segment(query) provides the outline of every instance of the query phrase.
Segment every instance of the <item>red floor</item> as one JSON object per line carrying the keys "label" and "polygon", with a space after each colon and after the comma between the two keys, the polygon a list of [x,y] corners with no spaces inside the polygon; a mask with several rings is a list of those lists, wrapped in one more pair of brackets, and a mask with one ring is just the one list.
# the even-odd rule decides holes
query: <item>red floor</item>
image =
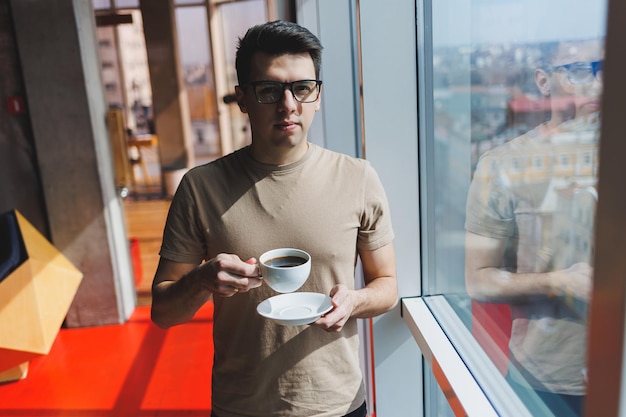
{"label": "red floor", "polygon": [[150,322],[149,307],[138,307],[128,322],[123,325],[60,330],[49,354],[35,359],[30,363],[28,375],[25,379],[0,385],[0,416],[39,417],[177,417],[210,415],[210,380],[213,352],[211,335],[212,327],[213,303],[208,303],[197,314],[192,322],[166,330],[160,329]]}

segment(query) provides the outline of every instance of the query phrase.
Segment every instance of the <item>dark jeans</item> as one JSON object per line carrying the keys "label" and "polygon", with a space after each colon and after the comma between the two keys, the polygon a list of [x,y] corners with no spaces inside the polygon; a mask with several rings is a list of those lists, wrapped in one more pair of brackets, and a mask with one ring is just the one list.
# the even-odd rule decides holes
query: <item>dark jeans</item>
{"label": "dark jeans", "polygon": [[[352,412],[342,417],[366,417],[367,413],[367,409],[365,401],[361,406]],[[213,417],[218,417],[213,411],[210,416]]]}

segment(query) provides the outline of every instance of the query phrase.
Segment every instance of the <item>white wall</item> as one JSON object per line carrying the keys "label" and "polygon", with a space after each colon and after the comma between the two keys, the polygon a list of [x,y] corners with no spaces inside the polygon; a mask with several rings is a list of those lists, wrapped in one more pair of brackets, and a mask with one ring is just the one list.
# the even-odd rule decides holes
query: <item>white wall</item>
{"label": "white wall", "polygon": [[297,2],[297,22],[306,27],[320,39],[324,47],[322,68],[320,76],[323,81],[321,108],[312,125],[309,136],[310,141],[335,151],[359,157],[362,151],[358,140],[360,127],[358,102],[354,87],[357,82],[353,52],[355,39],[352,21],[354,12],[351,7],[351,0],[302,0]]}
{"label": "white wall", "polygon": [[[372,1],[360,1],[363,87],[366,155],[378,172],[387,192],[393,216],[400,297],[420,295],[420,269],[419,234],[418,135],[415,4],[413,0],[395,0],[392,8],[388,2]],[[423,411],[422,382],[422,357],[412,336],[402,321],[399,310],[375,319],[374,327],[377,405],[377,417],[421,416]]]}

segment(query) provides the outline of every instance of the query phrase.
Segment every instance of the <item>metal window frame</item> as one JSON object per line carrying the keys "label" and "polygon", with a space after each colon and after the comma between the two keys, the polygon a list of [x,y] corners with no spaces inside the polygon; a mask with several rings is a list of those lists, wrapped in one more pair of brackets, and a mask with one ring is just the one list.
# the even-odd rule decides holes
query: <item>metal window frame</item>
{"label": "metal window frame", "polygon": [[626,318],[626,218],[626,195],[623,184],[626,147],[623,130],[623,101],[626,96],[626,84],[622,78],[626,70],[626,58],[621,41],[626,35],[626,29],[623,23],[626,19],[626,4],[618,0],[609,0],[605,56],[604,85],[602,101],[602,124],[600,130],[598,189],[598,202],[596,216],[594,279],[588,337],[588,374],[589,386],[585,408],[585,416],[626,416],[626,400],[624,396],[624,345]]}
{"label": "metal window frame", "polygon": [[470,416],[495,417],[499,415],[452,344],[434,315],[426,304],[423,297],[402,299],[402,303],[404,320],[414,337],[424,357],[456,416]]}

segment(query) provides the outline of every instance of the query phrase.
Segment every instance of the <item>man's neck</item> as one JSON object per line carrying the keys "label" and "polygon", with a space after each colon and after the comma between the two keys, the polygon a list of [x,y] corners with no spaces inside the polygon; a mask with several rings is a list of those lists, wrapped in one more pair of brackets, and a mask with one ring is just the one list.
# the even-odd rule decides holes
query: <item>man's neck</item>
{"label": "man's neck", "polygon": [[252,144],[251,147],[251,156],[258,162],[269,165],[287,165],[299,161],[307,152],[310,146],[309,142],[305,141],[291,148],[278,147],[269,149],[265,148],[261,148]]}

